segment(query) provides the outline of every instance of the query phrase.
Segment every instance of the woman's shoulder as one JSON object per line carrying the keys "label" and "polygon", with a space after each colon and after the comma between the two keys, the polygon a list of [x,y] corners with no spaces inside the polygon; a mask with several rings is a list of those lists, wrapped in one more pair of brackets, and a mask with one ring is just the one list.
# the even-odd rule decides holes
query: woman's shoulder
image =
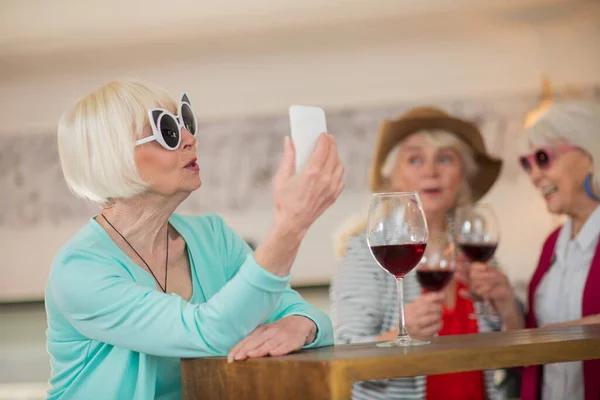
{"label": "woman's shoulder", "polygon": [[92,256],[94,253],[99,255],[109,253],[114,250],[110,244],[110,240],[106,240],[108,237],[101,226],[96,222],[94,218],[91,218],[86,225],[85,225],[62,246],[56,254],[54,260],[54,264],[62,262],[74,256],[83,255],[87,255]]}
{"label": "woman's shoulder", "polygon": [[365,232],[360,232],[346,238],[345,243],[346,251],[354,251],[358,250],[363,251],[368,251],[369,248]]}
{"label": "woman's shoulder", "polygon": [[343,259],[349,249],[368,248],[367,245],[365,232],[366,224],[366,219],[364,215],[360,214],[358,215],[354,215],[344,220],[336,230],[334,234],[334,245],[335,255],[338,260]]}
{"label": "woman's shoulder", "polygon": [[[360,232],[346,238],[343,256],[339,260],[340,267],[350,267],[364,269],[373,271],[383,271],[377,265],[370,251],[365,232]],[[376,269],[372,269],[375,265]]]}
{"label": "woman's shoulder", "polygon": [[558,238],[563,227],[563,225],[561,225],[556,228],[548,235],[544,241],[543,246],[543,248],[552,247],[552,249],[555,245]]}
{"label": "woman's shoulder", "polygon": [[110,239],[101,226],[93,218],[85,225],[65,244],[59,250],[54,256],[47,282],[46,292],[55,285],[63,286],[85,284],[100,274],[104,273],[117,274],[123,273],[115,261],[119,256],[119,249]]}

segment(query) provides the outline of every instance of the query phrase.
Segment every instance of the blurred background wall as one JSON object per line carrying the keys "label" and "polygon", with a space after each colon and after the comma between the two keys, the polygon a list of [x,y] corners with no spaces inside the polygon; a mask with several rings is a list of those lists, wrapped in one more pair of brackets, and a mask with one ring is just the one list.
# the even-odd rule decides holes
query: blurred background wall
{"label": "blurred background wall", "polygon": [[[549,76],[557,92],[571,88],[596,97],[600,80],[600,4],[596,1],[559,0],[491,1],[368,1],[354,0],[286,2],[262,0],[215,2],[61,1],[33,1],[0,1],[0,90],[2,101],[0,109],[0,192],[0,243],[4,246],[0,263],[0,301],[39,300],[43,295],[44,284],[53,254],[97,209],[70,196],[62,180],[54,136],[58,117],[74,100],[110,79],[134,77],[159,83],[176,96],[184,90],[191,94],[204,128],[198,140],[204,185],[181,212],[219,212],[244,236],[260,241],[270,217],[269,180],[277,161],[283,138],[288,132],[287,109],[290,104],[315,104],[326,108],[330,130],[340,141],[348,171],[348,188],[340,200],[309,233],[295,268],[295,285],[327,285],[335,264],[331,243],[332,232],[344,218],[361,211],[368,200],[366,172],[380,118],[393,117],[410,106],[429,102],[478,121],[492,151],[507,158],[503,179],[489,197],[501,214],[504,234],[498,255],[513,279],[520,283],[528,278],[537,257],[540,241],[555,222],[547,216],[542,202],[515,168],[514,138],[521,129],[524,113],[539,102],[541,75]],[[518,223],[528,216],[530,223]]]}
{"label": "blurred background wall", "polygon": [[[0,275],[0,303],[40,301],[54,252],[98,210],[73,197],[64,186],[56,151],[55,134],[58,117],[74,100],[111,79],[134,77],[160,84],[176,96],[182,91],[189,92],[202,123],[198,144],[203,187],[182,206],[181,213],[219,212],[242,236],[260,242],[271,216],[268,183],[276,165],[284,136],[289,133],[287,110],[290,104],[320,105],[326,109],[329,129],[338,139],[347,169],[348,188],[335,206],[311,229],[295,265],[293,283],[314,303],[328,312],[327,284],[335,267],[332,238],[340,222],[364,209],[368,201],[367,170],[380,119],[393,117],[411,106],[428,103],[477,121],[491,150],[507,160],[501,180],[485,200],[492,202],[501,218],[503,233],[498,256],[513,282],[522,290],[529,278],[545,236],[559,221],[548,216],[542,200],[516,168],[514,141],[522,127],[525,113],[539,103],[541,76],[549,77],[557,97],[571,94],[600,99],[600,2],[589,0],[453,0],[404,1],[394,0],[342,0],[316,1],[234,0],[217,2],[173,0],[169,2],[148,1],[0,0]],[[0,322],[0,332],[6,339],[19,335]],[[25,318],[12,325],[29,324]],[[33,339],[43,340],[43,331]]]}

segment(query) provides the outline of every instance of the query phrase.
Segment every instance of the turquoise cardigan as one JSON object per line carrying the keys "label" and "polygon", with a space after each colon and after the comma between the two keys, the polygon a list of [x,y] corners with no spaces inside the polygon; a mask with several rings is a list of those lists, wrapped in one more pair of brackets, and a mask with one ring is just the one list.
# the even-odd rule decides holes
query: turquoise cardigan
{"label": "turquoise cardigan", "polygon": [[181,399],[180,358],[215,356],[225,356],[232,347],[261,324],[272,322],[290,315],[302,315],[314,321],[318,330],[317,338],[305,348],[332,345],[333,329],[329,318],[322,312],[308,304],[289,285],[289,277],[277,277],[259,266],[247,244],[216,215],[186,216],[174,214],[170,219],[171,224],[185,240],[191,266],[193,293],[189,302],[174,294],[165,294],[157,290],[153,277],[136,264],[118,248],[94,218],[64,246],[54,259],[46,289],[45,301],[48,319],[47,344],[52,369],[48,399]]}

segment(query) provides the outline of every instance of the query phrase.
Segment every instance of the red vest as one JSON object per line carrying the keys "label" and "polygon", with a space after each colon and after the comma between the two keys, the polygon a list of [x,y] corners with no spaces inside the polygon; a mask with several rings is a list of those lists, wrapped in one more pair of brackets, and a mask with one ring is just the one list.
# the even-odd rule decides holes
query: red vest
{"label": "red vest", "polygon": [[[535,308],[535,293],[543,277],[549,269],[551,265],[560,228],[551,234],[545,242],[537,268],[534,273],[529,286],[528,296],[529,308],[526,323],[526,328],[538,328],[534,312]],[[600,242],[596,249],[589,272],[584,289],[582,304],[582,317],[600,313]],[[523,369],[521,395],[521,400],[539,400],[541,396],[541,390],[543,366],[530,366]],[[585,400],[600,400],[600,359],[583,361],[583,369],[585,392]]]}

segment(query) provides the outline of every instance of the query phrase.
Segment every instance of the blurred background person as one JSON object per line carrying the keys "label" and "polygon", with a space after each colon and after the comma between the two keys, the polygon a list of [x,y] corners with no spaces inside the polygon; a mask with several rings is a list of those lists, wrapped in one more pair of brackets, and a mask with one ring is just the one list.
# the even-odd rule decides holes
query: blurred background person
{"label": "blurred background person", "polygon": [[[521,167],[545,201],[549,213],[566,216],[565,224],[550,234],[543,246],[541,257],[529,285],[528,300],[529,304],[528,313],[521,325],[530,328],[549,326],[591,324],[600,324],[600,162],[600,104],[580,101],[557,102],[546,107],[525,131],[518,143],[520,155],[519,162]],[[595,399],[600,396],[600,359],[529,367],[525,368],[522,378],[522,399],[527,400],[574,400]],[[499,272],[481,265],[471,270],[472,290],[477,294],[491,301],[500,312],[511,300],[514,295]]]}
{"label": "blurred background person", "polygon": [[[487,153],[482,136],[473,124],[451,116],[436,108],[418,107],[407,112],[394,121],[384,121],[381,125],[370,172],[371,188],[373,192],[399,191],[417,191],[421,199],[431,237],[442,232],[451,233],[456,206],[470,204],[480,199],[493,185],[500,173],[502,162]],[[365,230],[366,220],[351,223],[340,236],[337,250],[341,260],[333,278],[330,292],[336,344],[356,343],[391,340],[397,337],[399,314],[395,280],[373,259],[366,240]],[[413,270],[404,278],[405,314],[407,330],[411,337],[426,338],[435,335],[453,335],[500,330],[501,322],[494,318],[480,318],[476,321],[471,316],[474,311],[473,303],[461,293],[468,287],[455,276],[441,292],[424,293]],[[478,371],[444,375],[358,383],[353,388],[353,399],[476,399],[495,398],[496,393],[493,381],[493,371]],[[512,314],[520,312],[516,306],[504,315],[509,322],[514,318]]]}

